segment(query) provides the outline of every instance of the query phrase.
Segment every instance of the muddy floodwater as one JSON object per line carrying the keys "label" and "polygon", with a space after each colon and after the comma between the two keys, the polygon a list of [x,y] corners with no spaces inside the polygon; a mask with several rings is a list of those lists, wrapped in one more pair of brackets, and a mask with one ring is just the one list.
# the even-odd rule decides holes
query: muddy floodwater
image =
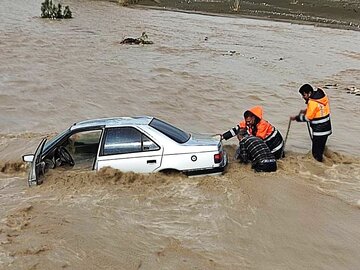
{"label": "muddy floodwater", "polygon": [[[98,1],[67,1],[75,17],[70,20],[49,20],[40,18],[41,1],[2,0],[0,13],[0,269],[285,269],[359,269],[360,261],[360,96],[347,92],[350,87],[360,88],[360,31],[347,30],[237,17],[215,16],[139,8],[123,7],[115,3]],[[97,172],[55,170],[48,174],[41,186],[29,188],[27,184],[27,169],[21,161],[21,155],[33,152],[41,139],[61,131],[79,120],[102,117],[148,115],[155,116],[188,131],[212,134],[223,132],[240,122],[244,110],[256,105],[263,105],[265,118],[278,128],[285,138],[289,117],[306,107],[297,89],[305,82],[325,88],[330,100],[333,134],[329,137],[324,164],[314,161],[310,153],[311,143],[305,123],[292,123],[286,145],[286,157],[278,163],[279,170],[274,173],[254,173],[248,165],[242,165],[233,160],[237,139],[224,142],[231,163],[223,176],[189,178],[179,175],[141,175],[108,169]],[[144,30],[154,44],[143,46],[127,46],[119,43],[124,37],[139,37]]]}

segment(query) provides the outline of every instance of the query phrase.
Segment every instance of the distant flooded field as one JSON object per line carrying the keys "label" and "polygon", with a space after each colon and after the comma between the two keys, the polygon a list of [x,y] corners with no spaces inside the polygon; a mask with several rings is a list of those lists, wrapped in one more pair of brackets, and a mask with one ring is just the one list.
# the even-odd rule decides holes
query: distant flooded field
{"label": "distant flooded field", "polygon": [[226,14],[234,16],[243,16],[273,20],[292,21],[296,23],[313,24],[323,26],[356,30],[360,30],[360,2],[348,0],[343,1],[329,0],[312,1],[284,0],[259,0],[245,1],[239,0],[223,1],[219,0],[211,1],[205,0],[201,1],[176,1],[172,0],[150,1],[145,0],[137,2],[140,5],[147,5],[153,7],[165,8],[183,10],[198,12],[208,12],[218,14]]}

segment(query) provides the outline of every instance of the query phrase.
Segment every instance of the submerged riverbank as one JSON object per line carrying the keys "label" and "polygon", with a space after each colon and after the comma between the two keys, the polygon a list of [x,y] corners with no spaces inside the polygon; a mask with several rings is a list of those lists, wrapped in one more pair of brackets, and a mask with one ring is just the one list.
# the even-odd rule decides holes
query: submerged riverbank
{"label": "submerged riverbank", "polygon": [[287,0],[254,0],[250,1],[234,0],[227,1],[221,0],[202,0],[198,1],[188,0],[144,0],[137,3],[137,4],[148,7],[174,10],[188,12],[221,14],[225,14],[233,16],[237,16],[294,22],[302,24],[313,24],[317,26],[322,26],[346,29],[355,30],[360,30],[360,1],[337,1],[331,0],[309,1]]}

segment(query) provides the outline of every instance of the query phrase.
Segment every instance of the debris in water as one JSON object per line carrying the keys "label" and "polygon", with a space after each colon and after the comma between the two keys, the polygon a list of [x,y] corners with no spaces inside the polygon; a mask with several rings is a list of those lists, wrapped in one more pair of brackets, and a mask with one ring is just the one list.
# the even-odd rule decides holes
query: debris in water
{"label": "debris in water", "polygon": [[352,87],[348,87],[346,88],[347,92],[347,93],[354,94],[360,96],[360,89],[359,89],[354,86],[350,86]]}
{"label": "debris in water", "polygon": [[226,52],[221,55],[225,55],[223,56],[228,55],[233,56],[235,54],[241,54],[239,53],[238,53],[234,50],[230,50]]}
{"label": "debris in water", "polygon": [[142,44],[153,44],[153,42],[148,40],[148,36],[147,36],[146,32],[143,32],[141,36],[138,38],[126,38],[119,43],[122,44],[137,45]]}
{"label": "debris in water", "polygon": [[338,86],[338,84],[336,83],[334,84],[325,84],[324,88],[326,89],[337,88]]}

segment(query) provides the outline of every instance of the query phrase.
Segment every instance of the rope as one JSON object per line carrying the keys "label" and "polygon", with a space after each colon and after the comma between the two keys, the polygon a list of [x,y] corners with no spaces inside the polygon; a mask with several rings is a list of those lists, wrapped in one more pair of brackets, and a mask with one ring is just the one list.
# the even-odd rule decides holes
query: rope
{"label": "rope", "polygon": [[285,147],[287,140],[291,125],[291,121],[292,122],[290,118],[289,121],[287,130],[284,142],[284,146],[283,149],[285,149]]}
{"label": "rope", "polygon": [[311,140],[313,140],[313,136],[310,129],[310,125],[309,122],[305,122],[307,123],[308,132]]}

